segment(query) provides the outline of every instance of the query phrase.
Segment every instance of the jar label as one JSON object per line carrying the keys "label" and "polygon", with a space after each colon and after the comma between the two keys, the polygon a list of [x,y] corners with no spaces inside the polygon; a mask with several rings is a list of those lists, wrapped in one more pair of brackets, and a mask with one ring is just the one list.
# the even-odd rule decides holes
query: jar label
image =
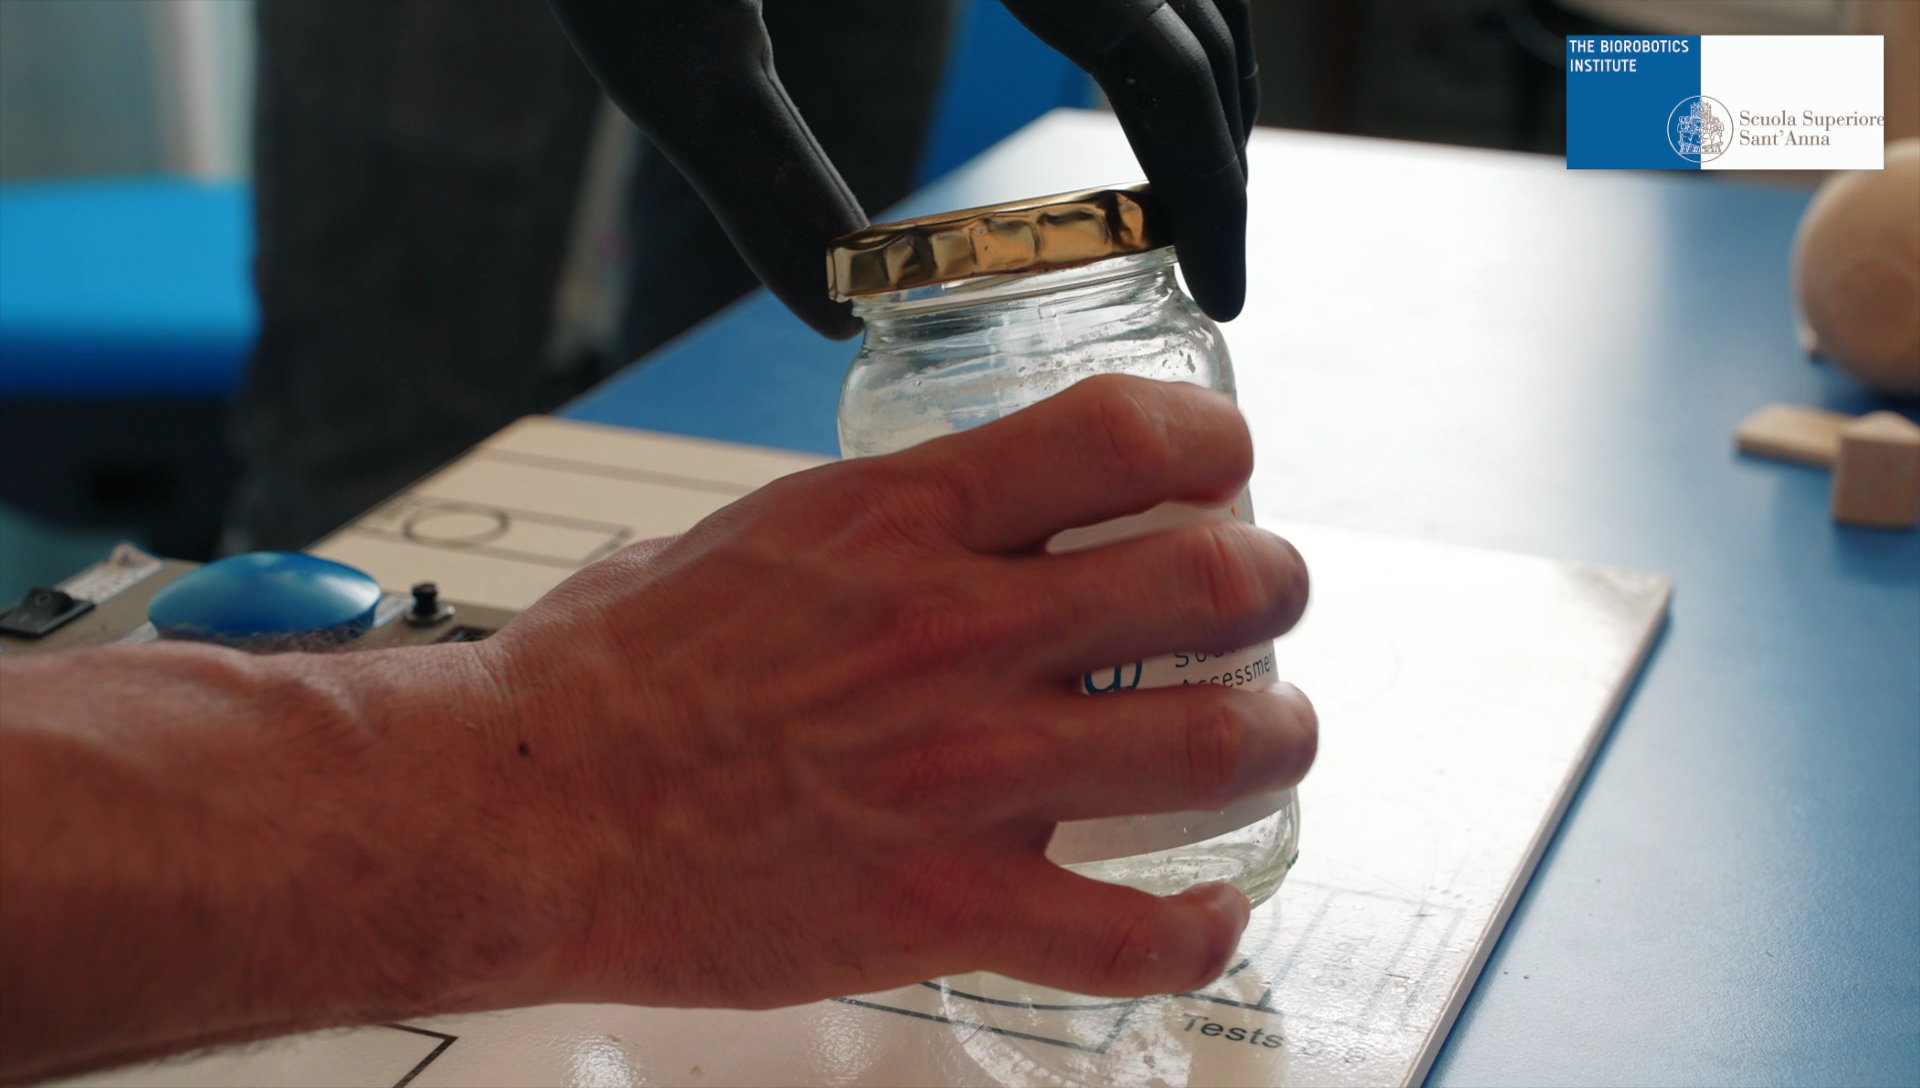
{"label": "jar label", "polygon": [[[1057,826],[1046,855],[1061,865],[1094,862],[1176,848],[1235,831],[1276,813],[1290,801],[1293,791],[1286,789],[1247,798],[1227,809],[1063,822]],[[1274,646],[1270,640],[1238,649],[1179,652],[1096,670],[1081,677],[1080,690],[1087,695],[1099,695],[1186,684],[1220,684],[1232,687],[1264,688],[1275,680]],[[1047,550],[1057,555],[1212,518],[1232,518],[1251,525],[1254,517],[1248,492],[1244,489],[1232,502],[1212,508],[1168,502],[1142,513],[1060,533],[1048,542]]]}

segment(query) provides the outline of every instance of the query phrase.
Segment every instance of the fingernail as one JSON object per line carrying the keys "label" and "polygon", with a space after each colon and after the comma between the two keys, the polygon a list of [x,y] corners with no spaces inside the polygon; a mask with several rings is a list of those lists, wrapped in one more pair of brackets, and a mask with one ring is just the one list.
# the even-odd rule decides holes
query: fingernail
{"label": "fingernail", "polygon": [[1219,919],[1222,924],[1210,927],[1207,955],[1196,989],[1213,981],[1226,970],[1250,918],[1251,905],[1248,899],[1229,883],[1211,883],[1194,887],[1183,893],[1181,897],[1191,900]]}

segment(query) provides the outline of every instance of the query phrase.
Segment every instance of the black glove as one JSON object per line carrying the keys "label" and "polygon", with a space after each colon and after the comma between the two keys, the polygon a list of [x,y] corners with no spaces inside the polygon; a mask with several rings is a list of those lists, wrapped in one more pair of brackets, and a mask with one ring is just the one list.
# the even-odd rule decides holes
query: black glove
{"label": "black glove", "polygon": [[1203,310],[1216,319],[1228,320],[1240,313],[1245,297],[1246,141],[1257,113],[1258,93],[1249,0],[1003,0],[1007,8],[1035,34],[1093,76],[1105,92],[1142,167],[1169,216],[1186,283]]}
{"label": "black glove", "polygon": [[786,305],[822,334],[842,340],[860,331],[847,305],[828,298],[825,274],[826,251],[831,239],[869,224],[858,203],[813,138],[776,77],[759,0],[549,0],[571,42],[608,94],[698,191],[749,266]]}
{"label": "black glove", "polygon": [[[822,334],[842,340],[860,331],[847,304],[833,302],[825,292],[825,253],[832,239],[867,225],[867,218],[806,127],[778,82],[758,0],[549,0],[570,40],[610,96],[699,192],[751,268],[789,308]],[[1143,168],[1168,208],[1189,286],[1206,312],[1224,320],[1238,313],[1244,297],[1244,172],[1238,157],[1252,116],[1253,65],[1245,0],[1008,0],[1014,15],[1098,79],[1111,98]],[[1231,32],[1219,12],[1224,8],[1235,18]]]}

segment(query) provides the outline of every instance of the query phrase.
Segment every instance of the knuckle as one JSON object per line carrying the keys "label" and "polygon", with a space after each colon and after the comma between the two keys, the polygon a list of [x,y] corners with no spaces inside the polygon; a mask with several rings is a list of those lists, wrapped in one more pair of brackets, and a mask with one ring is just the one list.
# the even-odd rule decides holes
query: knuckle
{"label": "knuckle", "polygon": [[950,745],[936,743],[922,743],[913,746],[892,761],[886,769],[873,773],[872,786],[875,797],[891,810],[920,809],[930,803],[936,807],[949,796],[957,762]]}
{"label": "knuckle", "polygon": [[1131,477],[1156,477],[1164,475],[1173,458],[1174,443],[1166,414],[1148,403],[1140,390],[1127,383],[1101,382],[1087,408],[1090,417],[1088,431],[1100,441],[1099,451],[1118,473]]}
{"label": "knuckle", "polygon": [[867,517],[874,505],[869,496],[890,493],[896,488],[887,479],[898,472],[885,465],[862,462],[844,462],[824,466],[776,479],[699,523],[693,533],[758,539],[772,537],[784,540],[786,549],[802,544],[831,542],[869,523]]}
{"label": "knuckle", "polygon": [[962,814],[977,813],[988,798],[1007,783],[1013,771],[990,746],[949,740],[915,744],[899,756],[888,771],[876,776],[876,793],[892,810],[925,812],[936,824],[946,824]]}
{"label": "knuckle", "polygon": [[1211,798],[1228,791],[1239,778],[1246,756],[1245,724],[1229,703],[1222,689],[1208,688],[1196,693],[1191,702],[1197,704],[1188,712],[1184,741],[1184,758],[1190,795],[1198,799]]}
{"label": "knuckle", "polygon": [[1013,639],[1019,625],[1011,609],[999,607],[964,586],[949,583],[925,585],[899,602],[892,627],[893,650],[900,668],[915,673],[937,670],[976,659]]}
{"label": "knuckle", "polygon": [[1193,536],[1191,564],[1198,595],[1216,617],[1232,621],[1264,612],[1270,603],[1270,584],[1275,581],[1270,562],[1253,532],[1234,522],[1215,521]]}
{"label": "knuckle", "polygon": [[836,465],[844,470],[832,487],[816,488],[792,498],[793,514],[815,528],[836,560],[857,562],[883,556],[924,555],[928,548],[937,546],[953,525],[961,489],[943,473],[885,456]]}
{"label": "knuckle", "polygon": [[1223,399],[1208,425],[1213,433],[1225,437],[1229,471],[1243,483],[1252,475],[1254,467],[1254,449],[1250,428],[1245,417],[1234,403]]}
{"label": "knuckle", "polygon": [[937,529],[947,540],[962,539],[968,528],[991,524],[1005,498],[997,494],[974,462],[956,462],[921,476],[909,490],[916,505],[919,531]]}
{"label": "knuckle", "polygon": [[1259,621],[1274,635],[1295,626],[1305,609],[1310,589],[1305,564],[1290,543],[1266,531],[1222,519],[1205,525],[1194,537],[1190,554],[1192,590],[1217,619],[1232,623]]}
{"label": "knuckle", "polygon": [[893,877],[891,893],[885,896],[887,924],[895,935],[921,944],[930,938],[937,940],[978,929],[990,915],[992,903],[978,869],[957,855],[933,851],[917,858]]}
{"label": "knuckle", "polygon": [[1091,965],[1097,985],[1108,992],[1129,992],[1137,990],[1154,974],[1162,953],[1148,906],[1134,909],[1116,921],[1109,935],[1095,946],[1096,961]]}
{"label": "knuckle", "polygon": [[860,525],[892,537],[918,538],[926,535],[927,530],[943,521],[941,513],[946,495],[944,474],[926,472],[882,458],[860,466],[860,470],[837,500],[837,512],[847,524]]}

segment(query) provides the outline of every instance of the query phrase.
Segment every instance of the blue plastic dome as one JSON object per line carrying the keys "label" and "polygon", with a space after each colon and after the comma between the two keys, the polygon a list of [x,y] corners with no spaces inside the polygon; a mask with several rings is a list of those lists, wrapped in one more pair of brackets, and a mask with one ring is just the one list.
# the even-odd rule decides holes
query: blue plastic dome
{"label": "blue plastic dome", "polygon": [[382,591],[369,575],[340,563],[300,553],[259,552],[230,557],[203,566],[160,590],[149,604],[148,616],[161,637],[212,642],[252,649],[288,649],[342,642],[357,638],[370,629]]}

